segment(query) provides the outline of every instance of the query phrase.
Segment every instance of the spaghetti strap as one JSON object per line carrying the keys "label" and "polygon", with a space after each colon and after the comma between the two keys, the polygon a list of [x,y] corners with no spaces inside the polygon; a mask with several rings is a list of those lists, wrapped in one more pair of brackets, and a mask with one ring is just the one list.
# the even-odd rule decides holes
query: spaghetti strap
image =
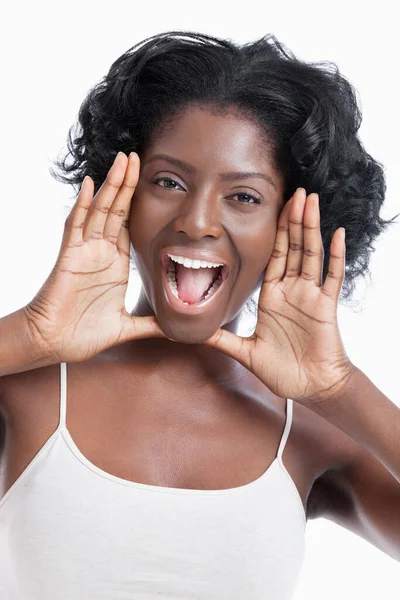
{"label": "spaghetti strap", "polygon": [[289,434],[291,426],[292,421],[293,409],[293,400],[288,398],[286,404],[286,421],[284,430],[282,436],[277,455],[278,458],[281,459]]}
{"label": "spaghetti strap", "polygon": [[60,416],[59,427],[66,428],[66,408],[67,386],[67,365],[64,361],[60,365]]}

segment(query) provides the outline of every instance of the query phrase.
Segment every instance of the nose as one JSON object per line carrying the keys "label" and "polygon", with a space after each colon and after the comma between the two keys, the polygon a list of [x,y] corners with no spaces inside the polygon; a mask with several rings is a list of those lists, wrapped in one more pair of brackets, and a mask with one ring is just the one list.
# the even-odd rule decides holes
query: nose
{"label": "nose", "polygon": [[216,194],[214,194],[209,191],[205,191],[194,194],[187,194],[179,207],[179,213],[174,222],[174,231],[186,233],[188,237],[194,240],[198,240],[205,236],[209,236],[217,238],[223,234],[223,229],[221,221],[222,215],[222,206],[220,201]]}

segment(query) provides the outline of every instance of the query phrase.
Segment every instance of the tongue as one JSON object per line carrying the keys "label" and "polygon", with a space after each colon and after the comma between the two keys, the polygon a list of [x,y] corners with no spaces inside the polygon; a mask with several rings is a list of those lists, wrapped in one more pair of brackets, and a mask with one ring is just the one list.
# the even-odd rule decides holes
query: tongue
{"label": "tongue", "polygon": [[209,289],[216,278],[220,270],[220,267],[208,268],[198,268],[200,269],[187,268],[178,263],[175,263],[175,273],[178,290],[178,295],[181,301],[190,303],[194,303],[199,301],[205,293]]}

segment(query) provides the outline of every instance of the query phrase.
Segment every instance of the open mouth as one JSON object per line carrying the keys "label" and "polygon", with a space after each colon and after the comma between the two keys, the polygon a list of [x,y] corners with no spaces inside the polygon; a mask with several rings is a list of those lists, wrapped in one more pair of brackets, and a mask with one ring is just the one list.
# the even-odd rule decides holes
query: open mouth
{"label": "open mouth", "polygon": [[202,307],[208,305],[220,294],[228,275],[229,270],[227,266],[196,268],[190,268],[176,262],[169,257],[168,254],[164,253],[161,260],[163,273],[164,285],[170,298],[175,306],[178,304],[183,307]]}

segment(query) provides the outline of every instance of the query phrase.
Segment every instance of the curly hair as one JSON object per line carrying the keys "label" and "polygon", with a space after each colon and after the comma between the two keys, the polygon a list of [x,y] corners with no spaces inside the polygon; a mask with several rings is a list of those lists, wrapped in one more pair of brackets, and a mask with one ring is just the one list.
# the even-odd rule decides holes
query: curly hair
{"label": "curly hair", "polygon": [[[300,185],[309,193],[318,192],[320,200],[321,232],[324,249],[323,282],[328,272],[330,243],[337,228],[344,227],[346,232],[345,277],[339,299],[347,303],[353,294],[359,276],[371,276],[368,268],[374,241],[399,214],[387,221],[379,215],[385,197],[386,184],[383,166],[365,150],[357,134],[362,120],[355,89],[332,62],[307,63],[300,60],[272,34],[242,45],[229,40],[189,31],[170,31],[149,37],[130,48],[112,64],[107,75],[91,88],[80,108],[76,123],[70,127],[67,139],[68,150],[54,162],[58,170],[50,169],[51,175],[59,181],[71,184],[77,193],[86,175],[94,179],[95,194],[104,181],[118,151],[142,153],[167,123],[177,118],[188,105],[207,104],[222,111],[234,108],[257,124],[275,168],[283,175],[285,204]],[[244,307],[255,315],[255,303],[252,297]]]}

